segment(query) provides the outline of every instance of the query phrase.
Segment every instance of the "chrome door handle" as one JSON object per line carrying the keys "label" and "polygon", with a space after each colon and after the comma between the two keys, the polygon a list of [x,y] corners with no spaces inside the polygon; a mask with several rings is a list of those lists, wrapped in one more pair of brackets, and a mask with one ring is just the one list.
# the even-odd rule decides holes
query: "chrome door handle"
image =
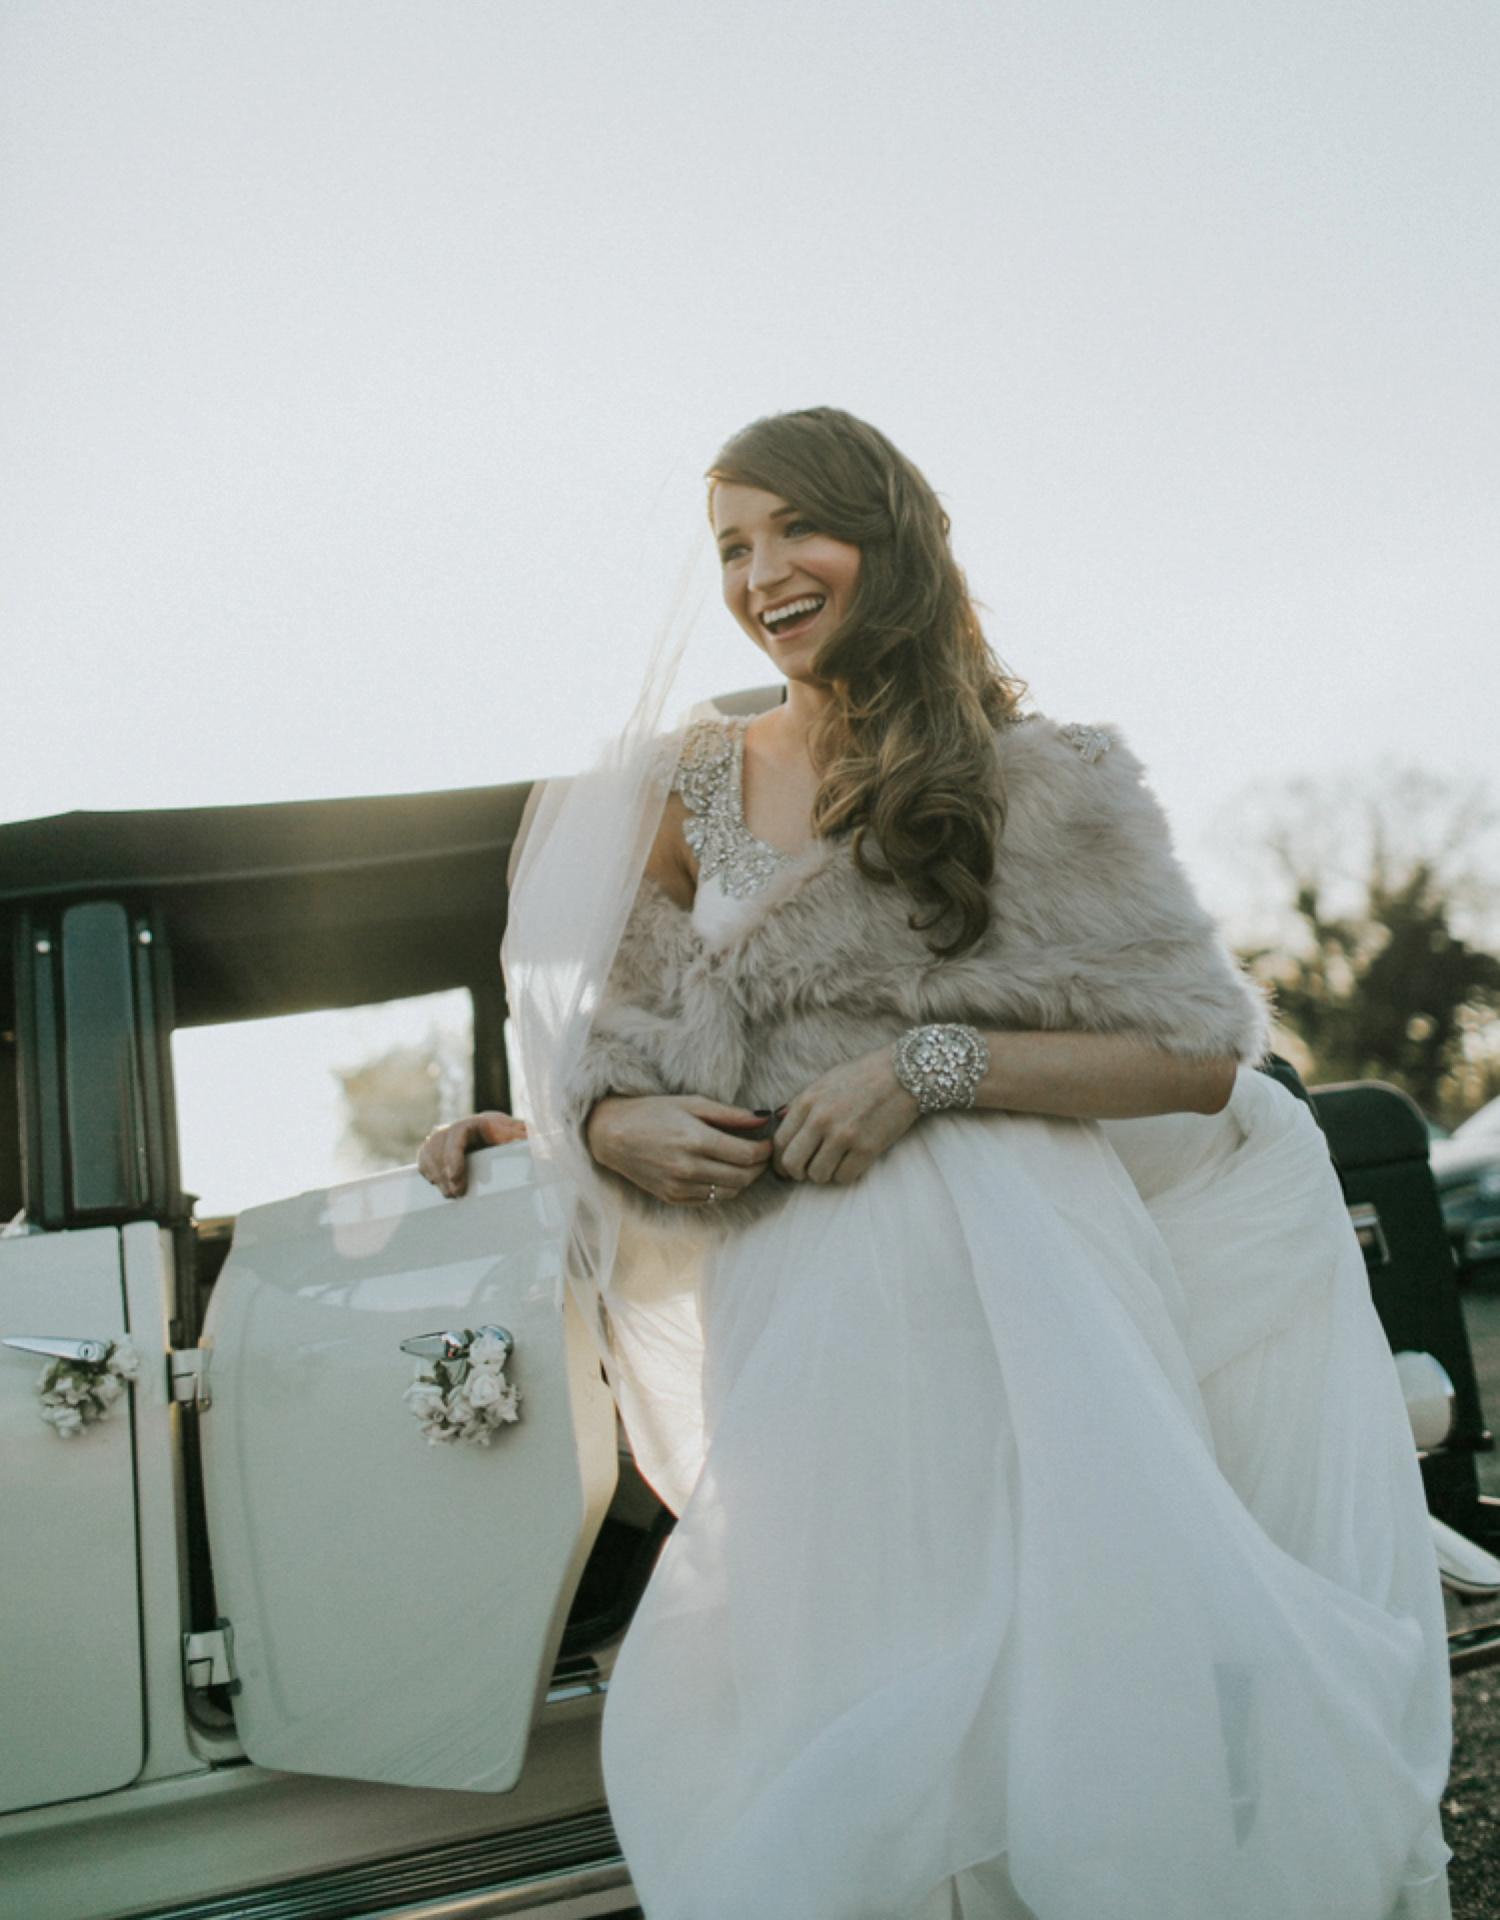
{"label": "chrome door handle", "polygon": [[85,1364],[100,1364],[107,1358],[114,1342],[35,1336],[5,1338],[3,1343],[6,1347],[33,1354]]}
{"label": "chrome door handle", "polygon": [[513,1336],[506,1328],[492,1324],[487,1324],[476,1330],[447,1330],[410,1338],[400,1343],[401,1351],[421,1360],[438,1361],[455,1370],[455,1382],[460,1384],[467,1372],[471,1342],[482,1336],[489,1336],[503,1344],[507,1361],[514,1348]]}

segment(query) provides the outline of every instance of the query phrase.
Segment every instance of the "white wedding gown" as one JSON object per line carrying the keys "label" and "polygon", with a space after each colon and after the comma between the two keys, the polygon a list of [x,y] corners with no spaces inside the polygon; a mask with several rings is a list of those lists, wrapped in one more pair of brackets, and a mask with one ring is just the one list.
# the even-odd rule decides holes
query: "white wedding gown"
{"label": "white wedding gown", "polygon": [[805,1187],[717,1248],[701,1281],[707,1461],[621,1651],[610,1692],[603,1743],[610,1803],[647,1920],[1437,1920],[1448,1912],[1438,1805],[1449,1755],[1443,1612],[1412,1439],[1359,1252],[1316,1126],[1302,1106],[1264,1076],[1245,1070],[1225,1114],[1101,1124],[972,1112],[924,1119],[855,1187]]}

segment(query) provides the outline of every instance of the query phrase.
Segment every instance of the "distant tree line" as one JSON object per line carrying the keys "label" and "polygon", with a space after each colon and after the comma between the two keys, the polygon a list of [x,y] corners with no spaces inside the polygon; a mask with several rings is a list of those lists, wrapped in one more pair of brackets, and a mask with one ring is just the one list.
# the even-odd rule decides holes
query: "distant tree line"
{"label": "distant tree line", "polygon": [[1375,1077],[1403,1086],[1425,1112],[1451,1126],[1500,1091],[1500,959],[1492,949],[1500,862],[1495,846],[1497,814],[1482,790],[1416,772],[1385,770],[1359,783],[1297,781],[1262,799],[1253,835],[1280,888],[1279,923],[1273,936],[1248,948],[1243,956],[1274,991],[1279,1026],[1302,1049],[1305,1076],[1315,1082]]}

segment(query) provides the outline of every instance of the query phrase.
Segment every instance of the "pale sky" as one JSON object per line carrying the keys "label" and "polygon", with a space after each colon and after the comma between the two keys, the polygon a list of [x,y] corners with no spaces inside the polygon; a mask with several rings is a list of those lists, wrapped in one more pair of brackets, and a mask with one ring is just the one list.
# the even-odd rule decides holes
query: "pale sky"
{"label": "pale sky", "polygon": [[[0,817],[487,784],[572,768],[624,715],[702,509],[698,477],[722,437],[757,413],[823,401],[883,426],[940,488],[1000,652],[1059,718],[1121,722],[1148,763],[1188,850],[1250,780],[1391,759],[1488,776],[1500,727],[1500,14],[1490,0],[1235,5],[1226,0],[762,0],[752,7],[652,0],[4,0],[0,7],[0,584],[7,670]],[[761,663],[720,612],[717,686],[762,681]]]}

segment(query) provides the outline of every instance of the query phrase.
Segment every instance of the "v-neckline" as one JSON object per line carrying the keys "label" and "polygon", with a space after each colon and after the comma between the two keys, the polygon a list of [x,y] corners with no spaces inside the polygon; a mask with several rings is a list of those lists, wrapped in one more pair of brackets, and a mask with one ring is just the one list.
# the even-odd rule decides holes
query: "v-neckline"
{"label": "v-neckline", "polygon": [[730,722],[732,754],[731,796],[734,818],[741,834],[758,848],[767,851],[785,866],[799,861],[815,837],[811,835],[795,853],[763,839],[747,826],[744,798],[744,753],[750,723],[749,718],[740,718]]}

